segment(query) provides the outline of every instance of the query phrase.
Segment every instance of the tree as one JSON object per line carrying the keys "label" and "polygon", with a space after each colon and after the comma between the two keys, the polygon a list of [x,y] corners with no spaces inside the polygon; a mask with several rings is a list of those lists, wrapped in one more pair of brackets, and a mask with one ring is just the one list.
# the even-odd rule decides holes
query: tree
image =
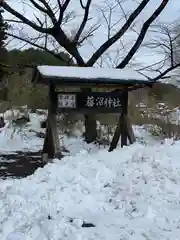
{"label": "tree", "polygon": [[[21,50],[17,49],[13,49],[7,52],[9,57],[8,60],[8,64],[13,65],[15,65],[15,62],[22,65],[24,64],[27,65],[44,65],[42,64],[51,65],[65,65],[66,62],[70,61],[70,59],[69,55],[63,52],[59,53],[60,58],[64,59],[62,60],[61,60],[55,57],[51,54],[43,50],[39,49],[32,48],[28,48],[28,49]],[[71,63],[72,64],[73,64],[72,60]]]}
{"label": "tree", "polygon": [[[66,28],[68,21],[72,20],[73,16],[73,11],[70,11],[73,0],[58,0],[54,1],[38,0],[26,0],[25,4],[34,8],[34,19],[29,18],[24,14],[9,4],[5,0],[1,0],[1,4],[5,11],[15,17],[15,21],[22,25],[25,25],[39,34],[35,39],[45,36],[54,41],[58,45],[60,49],[64,49],[76,62],[77,66],[92,66],[97,63],[100,58],[115,44],[118,42],[133,25],[135,21],[138,17],[152,0],[141,0],[140,3],[133,1],[131,2],[135,4],[134,10],[128,15],[126,15],[125,21],[119,21],[116,25],[116,30],[113,34],[108,36],[108,39],[97,48],[89,59],[85,61],[80,51],[83,42],[90,36],[95,33],[97,29],[101,30],[101,26],[94,22],[94,24],[90,23],[94,18],[91,12],[92,6],[93,8],[92,0],[86,0],[86,4],[82,0],[76,1],[82,14],[82,18],[78,20],[79,24],[76,30],[75,26],[74,29],[73,34],[69,34]],[[152,14],[143,24],[139,32],[135,41],[130,48],[127,53],[121,61],[117,63],[116,68],[122,69],[129,63],[141,46],[149,28],[151,25],[161,13],[168,4],[169,0],[161,0],[159,5]],[[96,122],[94,117],[86,115],[85,117],[86,137],[86,142],[92,142],[97,137],[96,128]],[[177,66],[169,68],[154,79],[155,81],[162,77]],[[23,40],[23,38],[12,34],[10,35],[19,39]],[[116,0],[117,4],[124,2],[121,0]],[[46,16],[46,21],[42,20],[44,15]],[[48,51],[53,52],[53,49],[45,49]],[[114,1],[110,0],[110,4]],[[117,6],[122,7],[122,4]],[[32,38],[31,40],[28,42],[32,42]]]}
{"label": "tree", "polygon": [[[32,85],[30,80],[32,77],[32,67],[38,65],[63,65],[64,63],[49,53],[40,49],[29,48],[31,49],[26,49],[22,50],[16,49],[9,50],[7,53],[7,58],[6,69],[8,72],[8,97],[9,105],[4,104],[8,107],[15,106],[20,104],[22,105],[26,105],[33,110],[37,108],[48,108],[47,99],[47,93],[48,95],[47,87],[43,86],[40,87]],[[64,59],[70,60],[68,55],[62,52],[61,57]]]}
{"label": "tree", "polygon": [[173,44],[174,48],[174,61],[176,62],[180,62],[180,28],[179,21],[175,22],[177,21],[175,21],[173,29],[173,33],[177,36]]}
{"label": "tree", "polygon": [[22,50],[18,49],[13,49],[8,51],[7,54],[8,58],[6,68],[8,68],[8,71],[9,75],[13,74],[16,70],[19,74],[23,74],[27,72],[27,68],[28,68],[32,71],[31,69],[35,66],[40,65],[54,65],[59,66],[59,65],[63,66],[64,65],[68,62],[73,65],[73,61],[71,60],[69,55],[63,52],[61,52],[56,56],[59,56],[59,58],[54,56],[50,53],[40,49],[30,48]]}
{"label": "tree", "polygon": [[[5,32],[6,26],[4,23],[2,13],[4,12],[3,9],[0,9],[0,59],[1,63],[3,62],[6,56],[6,52],[4,39],[5,41],[7,37]],[[4,70],[1,66],[0,73],[0,79],[2,80],[4,76]]]}
{"label": "tree", "polygon": [[177,43],[180,37],[180,33],[176,32],[174,22],[170,23],[159,22],[155,24],[150,28],[150,32],[154,35],[151,40],[150,42],[145,42],[147,43],[142,44],[142,47],[148,48],[152,52],[157,54],[157,55],[162,59],[158,61],[153,63],[152,65],[144,67],[144,71],[146,69],[150,71],[155,71],[160,73],[162,69],[168,65],[172,67],[180,62],[177,57]]}
{"label": "tree", "polygon": [[[4,12],[2,8],[0,8],[0,62],[1,64],[4,63],[7,59],[7,51],[5,47],[5,40],[7,39],[6,32],[6,31],[8,27],[6,23],[5,24],[3,18],[2,13]],[[6,100],[7,96],[7,90],[5,82],[5,77],[7,73],[7,72],[2,65],[1,65],[0,66],[0,86],[1,96],[2,100]]]}

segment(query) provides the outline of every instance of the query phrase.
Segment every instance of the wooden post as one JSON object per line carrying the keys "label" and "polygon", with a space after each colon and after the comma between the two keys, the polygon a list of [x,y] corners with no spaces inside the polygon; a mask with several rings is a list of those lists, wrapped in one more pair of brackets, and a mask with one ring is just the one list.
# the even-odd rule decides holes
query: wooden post
{"label": "wooden post", "polygon": [[121,133],[122,125],[121,127],[122,119],[122,114],[121,114],[118,121],[114,135],[112,141],[110,145],[109,152],[113,151],[117,146],[117,144],[118,144]]}
{"label": "wooden post", "polygon": [[128,92],[125,88],[121,94],[122,94],[121,100],[122,98],[122,111],[118,121],[117,125],[112,141],[110,145],[109,152],[113,151],[117,146],[120,136],[121,134],[121,147],[124,147],[122,146],[127,145],[127,139],[128,135],[127,131],[126,118],[128,111]]}
{"label": "wooden post", "polygon": [[50,83],[49,90],[49,99],[48,116],[47,121],[46,132],[44,141],[43,152],[43,158],[46,162],[49,158],[59,157],[62,157],[60,150],[59,138],[57,130],[56,121],[56,114],[57,102],[54,84]]}
{"label": "wooden post", "polygon": [[125,120],[127,128],[127,133],[130,144],[133,144],[136,140],[133,130],[132,125],[130,122],[130,120],[127,114],[125,117]]}
{"label": "wooden post", "polygon": [[[85,135],[85,140],[87,143],[91,143],[95,141],[97,137],[97,131],[96,116],[92,114],[86,114],[84,115]],[[92,90],[91,88],[83,89],[81,87],[81,91],[84,92],[91,92]]]}
{"label": "wooden post", "polygon": [[128,137],[127,130],[126,119],[125,115],[126,117],[128,113],[128,93],[127,89],[123,89],[125,90],[122,93],[122,112],[121,119],[122,123],[121,124],[121,147],[124,147],[122,146],[127,145],[127,141]]}

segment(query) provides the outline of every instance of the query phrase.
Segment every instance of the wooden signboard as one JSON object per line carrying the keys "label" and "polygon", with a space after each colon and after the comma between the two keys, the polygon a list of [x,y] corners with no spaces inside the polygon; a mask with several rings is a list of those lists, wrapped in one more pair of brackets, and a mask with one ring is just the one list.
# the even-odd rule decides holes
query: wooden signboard
{"label": "wooden signboard", "polygon": [[120,113],[122,108],[122,98],[121,93],[115,92],[91,92],[87,93],[83,92],[70,92],[72,93],[57,92],[57,111],[60,112],[79,111],[84,113],[88,112],[109,113]]}
{"label": "wooden signboard", "polygon": [[[117,125],[110,147],[109,151],[115,149],[121,135],[121,146],[127,145],[127,138],[131,144],[135,141],[132,128],[128,122],[128,92],[146,86],[152,86],[154,82],[153,82],[130,68],[122,69],[112,69],[110,68],[106,69],[102,68],[69,66],[38,66],[34,72],[32,82],[43,84],[49,86],[49,101],[48,118],[46,130],[46,134],[44,142],[43,153],[47,154],[47,158],[56,156],[60,151],[58,133],[56,123],[56,113],[68,113],[73,111],[85,114],[85,127],[86,129],[85,136],[91,135],[91,122],[94,126],[95,119],[91,118],[91,115],[101,113],[119,113],[120,115]],[[88,142],[96,141],[96,133],[88,140]]]}

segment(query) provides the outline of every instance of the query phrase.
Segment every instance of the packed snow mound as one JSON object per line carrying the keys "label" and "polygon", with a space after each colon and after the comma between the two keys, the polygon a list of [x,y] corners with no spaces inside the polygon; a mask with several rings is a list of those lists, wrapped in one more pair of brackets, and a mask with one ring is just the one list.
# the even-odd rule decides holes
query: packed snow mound
{"label": "packed snow mound", "polygon": [[[165,239],[174,240],[179,239],[180,231],[180,205],[179,201],[180,189],[180,167],[179,156],[180,142],[166,139],[163,144],[156,140],[142,127],[134,127],[136,137],[139,142],[129,147],[119,148],[110,153],[105,149],[101,149],[93,144],[86,144],[81,137],[70,138],[60,135],[61,142],[70,153],[61,160],[54,159],[53,163],[49,163],[42,169],[38,169],[32,176],[19,180],[0,180],[0,240],[61,240],[96,240],[105,239],[141,240],[149,240]],[[31,122],[20,128],[7,124],[0,131],[0,153],[18,151],[37,151],[41,149],[43,144],[43,139],[37,137],[36,132],[42,131],[40,123],[46,119],[47,113],[42,111],[38,113],[28,113]],[[21,116],[15,113],[6,112],[6,123],[12,122],[14,116]],[[106,132],[100,124],[98,124],[98,128]]]}
{"label": "packed snow mound", "polygon": [[13,110],[7,110],[4,114],[4,119],[7,121],[19,119],[18,118],[20,114],[20,111],[16,109],[11,109]]}
{"label": "packed snow mound", "polygon": [[164,145],[159,144],[155,145],[147,146],[137,143],[129,147],[119,148],[110,153],[105,149],[90,153],[83,145],[75,146],[80,150],[72,156],[65,157],[60,161],[54,158],[54,162],[48,164],[42,169],[38,169],[33,175],[21,180],[10,180],[0,181],[0,240],[26,240],[48,239],[57,240],[61,239],[74,240],[91,240],[110,239],[117,240],[121,239],[132,240],[148,240],[167,239],[172,240],[179,239],[180,231],[180,205],[179,201],[180,189],[180,166],[179,157],[180,142],[176,142],[172,145],[168,140]]}
{"label": "packed snow mound", "polygon": [[2,114],[1,114],[4,118],[5,121],[11,121],[19,119],[23,117],[28,117],[30,111],[27,106],[27,105],[23,106],[22,106],[18,108],[13,108],[6,111]]}
{"label": "packed snow mound", "polygon": [[28,123],[24,124],[21,126],[12,125],[12,121],[22,117],[26,114],[22,112],[17,109],[11,109],[13,110],[8,110],[3,114],[5,119],[6,123],[4,127],[0,129],[0,150],[1,154],[6,153],[11,153],[17,151],[28,151],[35,152],[41,150],[43,145],[43,138],[39,138],[36,134],[40,132],[45,133],[45,129],[41,129],[41,122],[45,120],[46,120],[46,114],[42,114],[40,115],[36,113],[28,113],[28,116],[30,120]]}
{"label": "packed snow mound", "polygon": [[32,131],[28,128],[24,128],[22,132],[21,130],[10,126],[7,124],[5,127],[0,130],[0,153],[3,154],[11,153],[17,151],[23,151],[28,152],[26,151],[35,152],[41,150],[43,145],[43,140],[42,138],[38,138],[36,132]]}

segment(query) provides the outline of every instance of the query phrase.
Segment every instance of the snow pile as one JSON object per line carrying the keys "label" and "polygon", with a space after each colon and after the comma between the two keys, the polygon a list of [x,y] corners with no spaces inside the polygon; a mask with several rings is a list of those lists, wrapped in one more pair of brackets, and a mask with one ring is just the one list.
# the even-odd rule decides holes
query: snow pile
{"label": "snow pile", "polygon": [[173,109],[172,118],[173,118],[173,122],[178,125],[180,124],[180,107],[177,107]]}
{"label": "snow pile", "polygon": [[30,111],[29,110],[27,106],[27,105],[20,107],[16,109],[17,108],[14,108],[10,109],[6,111],[1,115],[3,116],[5,121],[11,121],[19,119],[23,117],[28,117]]}
{"label": "snow pile", "polygon": [[141,144],[135,144],[130,147],[119,148],[113,152],[109,153],[106,149],[89,152],[85,146],[76,141],[76,154],[65,157],[60,161],[55,159],[53,163],[47,165],[42,169],[38,169],[35,174],[25,179],[0,181],[0,240],[36,240],[40,239],[45,240],[55,240],[66,239],[70,240],[117,239],[136,240],[179,239],[180,229],[180,204],[179,200],[180,192],[180,164],[178,156],[179,155],[180,143],[176,141],[173,145],[168,141],[163,145],[159,144],[157,145],[145,146]]}
{"label": "snow pile", "polygon": [[47,119],[47,115],[45,114],[30,113],[29,116],[30,120],[30,124],[29,122],[28,126],[37,131],[41,131],[41,123]]}
{"label": "snow pile", "polygon": [[29,113],[28,116],[30,118],[30,122],[28,122],[28,123],[18,127],[18,124],[17,126],[12,124],[12,120],[17,120],[18,118],[23,116],[19,111],[14,109],[13,111],[9,110],[4,113],[4,116],[6,121],[6,125],[2,128],[0,130],[0,150],[1,154],[6,153],[11,153],[17,151],[29,151],[34,152],[38,151],[42,149],[43,141],[43,139],[38,137],[37,134],[39,132],[45,132],[45,130],[40,127],[41,122],[45,119],[46,119],[46,115],[41,115],[34,113]]}
{"label": "snow pile", "polygon": [[41,150],[43,142],[43,139],[36,136],[36,132],[30,132],[28,128],[24,128],[24,130],[23,132],[20,130],[10,126],[5,126],[4,128],[0,130],[0,150],[1,154],[5,154],[10,153],[17,151],[30,151],[35,152]]}
{"label": "snow pile", "polygon": [[[179,239],[180,229],[180,203],[179,199],[180,193],[180,165],[178,157],[180,150],[180,142],[166,139],[163,144],[156,140],[142,127],[134,127],[138,143],[129,147],[119,148],[110,153],[106,150],[92,144],[86,144],[81,137],[70,138],[63,136],[61,142],[69,152],[61,161],[54,159],[53,163],[49,163],[42,169],[38,169],[32,176],[19,180],[12,179],[0,180],[0,240],[9,240],[80,240],[120,239],[127,240],[151,240],[164,239],[175,240]],[[38,138],[36,132],[45,130],[40,128],[40,123],[46,119],[47,113],[29,113],[30,122],[20,128],[7,124],[0,131],[0,153],[18,151],[39,151],[43,144],[43,138]],[[98,124],[99,129],[105,134],[108,129]]]}
{"label": "snow pile", "polygon": [[40,73],[45,79],[46,81],[46,77],[57,78],[64,79],[64,81],[66,81],[66,77],[69,81],[75,81],[75,79],[77,79],[81,81],[87,80],[91,82],[93,82],[93,80],[97,80],[99,82],[111,81],[113,83],[115,79],[117,83],[122,81],[125,82],[131,81],[131,80],[135,82],[148,82],[149,80],[144,76],[131,68],[127,67],[123,69],[107,68],[102,68],[88,67],[82,68],[84,67],[57,66],[53,66],[41,65],[43,66],[38,66],[37,68]]}

